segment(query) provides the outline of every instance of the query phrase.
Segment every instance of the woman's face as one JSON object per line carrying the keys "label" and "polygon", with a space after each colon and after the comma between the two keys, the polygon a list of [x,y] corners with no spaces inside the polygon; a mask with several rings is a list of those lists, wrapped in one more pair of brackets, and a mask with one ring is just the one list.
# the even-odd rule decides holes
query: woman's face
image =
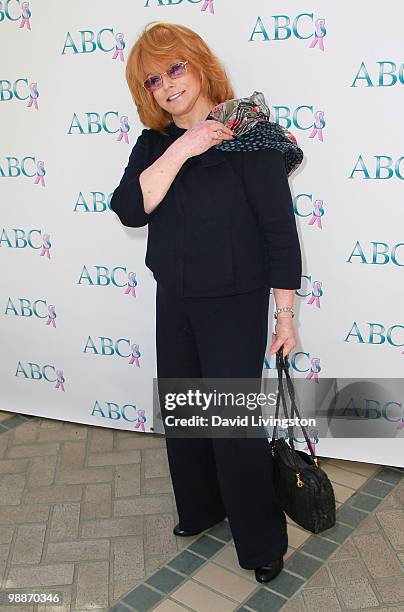
{"label": "woman's face", "polygon": [[[191,111],[199,97],[201,89],[199,75],[189,61],[186,66],[187,70],[183,75],[175,79],[171,78],[166,74],[162,75],[163,83],[161,87],[151,93],[159,106],[171,114],[174,118],[182,115],[187,114]],[[179,61],[186,61],[182,58],[176,58],[167,62],[165,66],[161,66],[159,70],[148,73],[147,76],[164,72],[173,64]],[[181,94],[176,97],[175,94]],[[174,96],[173,100],[170,96]]]}

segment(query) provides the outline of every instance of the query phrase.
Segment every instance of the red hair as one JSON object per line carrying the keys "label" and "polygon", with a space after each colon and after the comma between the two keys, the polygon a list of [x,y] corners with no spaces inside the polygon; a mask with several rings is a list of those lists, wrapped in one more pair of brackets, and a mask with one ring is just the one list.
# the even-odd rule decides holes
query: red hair
{"label": "red hair", "polygon": [[141,121],[143,125],[164,133],[164,129],[172,120],[171,114],[160,107],[155,100],[153,94],[149,92],[142,86],[147,75],[145,66],[152,67],[158,72],[163,71],[168,62],[177,58],[188,60],[188,64],[199,73],[201,85],[201,94],[216,104],[235,97],[234,92],[222,62],[211,50],[205,42],[197,33],[183,25],[161,22],[149,22],[145,27],[142,33],[132,47],[126,65],[126,79]]}

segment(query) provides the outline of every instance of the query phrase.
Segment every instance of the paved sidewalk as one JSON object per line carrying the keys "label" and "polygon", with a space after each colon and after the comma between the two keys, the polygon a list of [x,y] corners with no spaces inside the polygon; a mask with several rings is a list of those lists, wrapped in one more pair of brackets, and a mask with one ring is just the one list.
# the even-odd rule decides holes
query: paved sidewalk
{"label": "paved sidewalk", "polygon": [[[67,606],[54,608],[58,612],[73,610],[108,610],[112,604],[149,575],[183,546],[172,533],[175,519],[175,503],[166,459],[165,438],[160,435],[135,433],[33,417],[0,413],[0,475],[0,585],[3,589],[43,587],[63,591]],[[26,612],[36,608],[25,606],[20,609]],[[51,607],[38,607],[41,612]]]}
{"label": "paved sidewalk", "polygon": [[330,612],[343,609],[362,610],[404,611],[404,470],[357,462],[326,460],[319,462],[332,479],[338,507],[338,526],[317,536],[303,530],[288,519],[289,548],[285,560],[285,570],[265,587],[256,583],[253,572],[239,568],[227,520],[199,536],[182,538],[172,535],[172,529],[178,518],[167,463],[164,435],[122,431],[0,412],[0,589],[63,591],[64,606],[0,606],[0,610],[54,612],[93,610],[179,612],[189,610],[220,612],[229,610]]}
{"label": "paved sidewalk", "polygon": [[[302,530],[288,518],[288,531],[291,547],[285,556],[285,569],[264,587],[256,583],[253,573],[238,567],[235,550],[225,521],[199,537],[181,553],[124,598],[112,611],[120,612],[153,610],[157,612],[212,611],[267,612],[338,612],[342,610],[376,610],[380,612],[404,612],[404,470],[348,461],[329,460],[320,462],[332,481],[336,496],[340,500],[349,495],[344,503],[338,503],[336,526],[316,536]],[[358,491],[349,488],[359,486]]]}

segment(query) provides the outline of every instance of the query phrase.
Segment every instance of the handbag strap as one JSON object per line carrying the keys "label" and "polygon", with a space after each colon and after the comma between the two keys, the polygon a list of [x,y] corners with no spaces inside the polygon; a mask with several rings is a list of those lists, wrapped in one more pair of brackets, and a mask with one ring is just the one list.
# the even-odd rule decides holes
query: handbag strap
{"label": "handbag strap", "polygon": [[[285,415],[288,420],[288,411],[287,406],[283,384],[282,375],[282,370],[278,364],[279,359],[277,354],[276,358],[277,362],[278,386],[278,392],[276,402],[275,418],[276,422],[273,429],[272,440],[272,444],[274,444],[275,440],[276,431],[278,426],[277,421],[279,414],[280,401],[282,397],[282,403],[284,410]],[[288,425],[287,430],[288,428],[289,439],[291,442],[293,449],[293,429],[291,425]]]}
{"label": "handbag strap", "polygon": [[[279,387],[278,392],[276,418],[277,418],[279,410],[279,390],[282,400],[286,418],[288,418],[285,395],[283,390],[282,377],[282,372],[285,372],[287,386],[289,393],[292,407],[291,410],[291,417],[292,419],[295,412],[301,422],[301,417],[296,404],[294,387],[289,372],[289,365],[287,356],[284,357],[280,348],[276,355],[276,359],[278,374]],[[308,447],[313,460],[317,466],[317,460],[310,440],[305,427],[301,423],[300,426],[302,430]],[[293,434],[293,425],[288,426],[290,445],[294,451]],[[275,425],[272,440],[272,445],[274,442],[275,432],[277,425]],[[292,434],[290,434],[290,429],[292,430]]]}
{"label": "handbag strap", "polygon": [[[296,404],[295,397],[295,392],[293,384],[289,372],[289,365],[287,356],[283,357],[282,353],[280,356],[280,364],[285,373],[287,385],[292,405],[294,410],[298,416],[298,417],[301,422],[301,417]],[[300,426],[302,430],[311,455],[317,466],[317,459],[311,442],[306,429],[302,424]]]}
{"label": "handbag strap", "polygon": [[[278,352],[276,356],[278,379],[278,392],[277,396],[276,405],[275,419],[278,420],[280,400],[282,397],[282,402],[286,418],[288,418],[288,412],[286,400],[284,391],[282,378],[283,372],[279,365],[279,355]],[[293,426],[288,425],[289,441],[289,445],[293,451],[291,454],[291,460],[293,464],[296,474],[297,478],[297,485],[302,486],[300,478],[300,472],[297,463],[296,453],[294,448],[293,437]],[[275,424],[273,432],[272,440],[270,444],[272,454],[274,457],[275,451],[275,435],[277,424]]]}

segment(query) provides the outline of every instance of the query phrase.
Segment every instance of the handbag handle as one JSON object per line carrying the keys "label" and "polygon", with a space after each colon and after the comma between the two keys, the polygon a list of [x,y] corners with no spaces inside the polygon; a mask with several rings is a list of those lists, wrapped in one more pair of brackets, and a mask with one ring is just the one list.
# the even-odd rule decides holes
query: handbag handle
{"label": "handbag handle", "polygon": [[[278,391],[276,403],[275,418],[276,420],[278,417],[281,397],[285,415],[287,419],[289,418],[282,378],[282,370],[279,366],[279,358],[277,353],[276,358],[277,365],[278,383]],[[293,449],[293,430],[291,425],[288,425],[287,427],[290,441]],[[272,440],[272,444],[274,444],[277,426],[277,422],[273,429]],[[292,419],[292,413],[291,416]]]}
{"label": "handbag handle", "polygon": [[[280,367],[285,373],[287,385],[291,401],[292,408],[291,413],[297,412],[296,413],[300,421],[301,417],[296,404],[294,387],[289,372],[289,364],[287,356],[283,356],[281,349],[279,351],[279,363]],[[302,424],[300,426],[302,430],[311,455],[314,462],[318,467],[317,461],[313,447],[308,435],[306,429]],[[293,446],[293,439],[291,439],[292,443]],[[292,431],[294,426],[292,424]]]}
{"label": "handbag handle", "polygon": [[[282,370],[279,366],[279,356],[278,352],[276,356],[278,379],[278,391],[276,403],[276,408],[275,419],[277,419],[279,412],[280,399],[282,396],[282,401],[286,418],[288,418],[288,411],[284,391],[282,377]],[[294,467],[296,473],[297,481],[297,486],[301,487],[303,484],[300,478],[300,473],[299,468],[297,464],[296,453],[294,448],[293,439],[293,427],[288,424],[289,440],[289,445],[294,452],[292,452],[291,457]],[[274,427],[273,433],[272,440],[270,444],[271,451],[273,456],[275,455],[275,435],[277,424]]]}
{"label": "handbag handle", "polygon": [[[296,413],[300,421],[301,419],[295,400],[295,393],[292,381],[289,372],[289,365],[287,356],[283,356],[282,349],[279,349],[276,354],[276,362],[278,374],[278,392],[275,418],[277,418],[279,413],[279,401],[281,397],[286,418],[288,418],[288,413],[286,405],[286,400],[283,387],[282,376],[282,372],[285,372],[287,386],[291,401],[291,418],[293,418],[294,413]],[[313,448],[305,427],[301,424],[300,426],[302,430],[308,447],[313,460],[318,468],[317,458],[315,455]],[[295,449],[293,439],[293,425],[288,426],[289,440],[289,444],[294,451]],[[274,444],[277,425],[275,423],[272,439],[272,444]]]}

